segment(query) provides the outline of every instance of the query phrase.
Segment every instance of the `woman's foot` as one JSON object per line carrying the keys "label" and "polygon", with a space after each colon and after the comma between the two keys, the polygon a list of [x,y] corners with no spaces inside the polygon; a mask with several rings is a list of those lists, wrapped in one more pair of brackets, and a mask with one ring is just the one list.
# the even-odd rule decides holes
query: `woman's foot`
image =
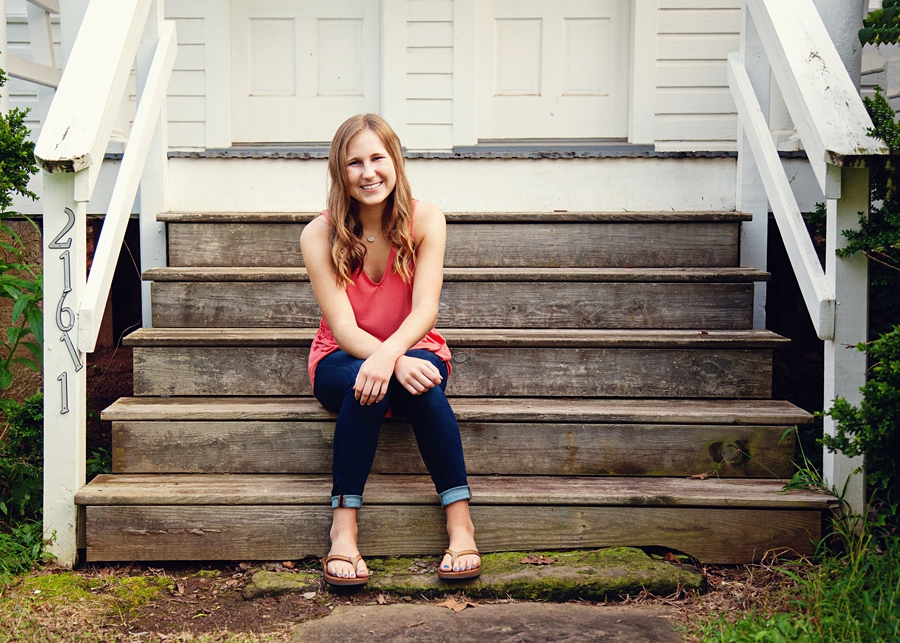
{"label": "woman's foot", "polygon": [[[334,510],[333,523],[330,535],[332,544],[329,554],[326,558],[327,562],[325,569],[330,576],[338,578],[351,579],[367,579],[369,575],[368,568],[360,556],[357,544],[358,532],[356,520],[357,510],[352,508],[339,508]],[[349,559],[332,558],[336,556]]]}
{"label": "woman's foot", "polygon": [[[445,507],[447,518],[447,529],[450,540],[448,549],[454,552],[460,552],[477,551],[477,547],[474,539],[475,529],[469,514],[468,500],[463,500],[451,504]],[[477,553],[469,553],[458,555],[455,559],[450,553],[446,553],[441,561],[439,568],[440,572],[462,572],[480,569],[481,559]]]}

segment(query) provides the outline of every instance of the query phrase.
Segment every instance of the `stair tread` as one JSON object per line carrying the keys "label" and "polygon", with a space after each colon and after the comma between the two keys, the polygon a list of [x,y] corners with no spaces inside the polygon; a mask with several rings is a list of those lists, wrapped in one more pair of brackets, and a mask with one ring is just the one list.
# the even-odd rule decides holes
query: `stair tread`
{"label": "stair tread", "polygon": [[[813,422],[813,415],[786,401],[766,400],[579,399],[533,398],[452,398],[451,403],[459,421],[528,422],[656,423],[788,425]],[[199,420],[216,421],[265,421],[288,420],[301,421],[332,420],[336,415],[326,411],[313,397],[169,397],[132,397],[120,399],[102,412],[102,419],[109,421]]]}
{"label": "stair tread", "polygon": [[[811,491],[782,491],[783,483],[777,480],[664,478],[542,476],[538,477],[499,476],[469,476],[469,483],[473,492],[472,505],[534,505],[700,507],[809,509],[825,510],[837,503],[831,495]],[[239,474],[104,474],[97,477],[76,494],[76,505],[326,505],[330,499],[331,475]],[[429,476],[411,475],[371,475],[367,481],[365,499],[367,505],[404,505],[437,504],[438,498]]]}
{"label": "stair tread", "polygon": [[[731,267],[711,268],[444,268],[444,281],[539,282],[547,281],[558,282],[584,281],[589,282],[640,282],[681,283],[690,282],[733,283],[767,281],[770,276],[767,272],[751,268]],[[190,282],[254,282],[309,281],[306,268],[292,267],[275,268],[267,267],[164,267],[144,271],[142,278],[147,281]]]}
{"label": "stair tread", "polygon": [[[438,329],[452,347],[523,347],[674,348],[773,348],[788,343],[788,339],[766,330],[731,331],[717,330],[643,330],[551,329],[454,329]],[[142,328],[124,338],[124,345],[138,347],[161,346],[263,346],[298,347],[309,346],[317,331],[315,328]]]}
{"label": "stair tread", "polygon": [[[505,222],[632,222],[735,222],[751,220],[752,216],[748,214],[737,212],[694,211],[690,212],[502,212],[483,213],[477,212],[453,213],[444,213],[448,222],[486,223]],[[188,213],[168,212],[157,215],[157,220],[172,223],[305,223],[318,216],[319,212],[194,212]]]}

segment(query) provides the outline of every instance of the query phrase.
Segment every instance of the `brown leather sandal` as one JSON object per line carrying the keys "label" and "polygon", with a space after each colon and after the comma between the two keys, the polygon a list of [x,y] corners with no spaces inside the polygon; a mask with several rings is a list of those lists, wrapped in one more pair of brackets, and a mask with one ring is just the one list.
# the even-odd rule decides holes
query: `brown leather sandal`
{"label": "brown leather sandal", "polygon": [[327,556],[321,560],[323,568],[325,582],[331,585],[340,586],[359,586],[367,584],[369,576],[362,577],[358,576],[352,577],[348,577],[336,576],[329,573],[327,567],[328,563],[332,561],[338,561],[347,562],[351,564],[358,575],[358,564],[362,559],[361,555],[357,555],[352,558],[347,556],[334,554]]}
{"label": "brown leather sandal", "polygon": [[480,562],[478,566],[468,570],[464,569],[454,571],[452,568],[458,557],[466,555],[480,555],[480,553],[475,549],[455,551],[446,548],[445,553],[451,555],[450,570],[443,570],[440,566],[438,570],[438,576],[443,579],[450,580],[458,580],[475,578],[481,575],[482,570]]}

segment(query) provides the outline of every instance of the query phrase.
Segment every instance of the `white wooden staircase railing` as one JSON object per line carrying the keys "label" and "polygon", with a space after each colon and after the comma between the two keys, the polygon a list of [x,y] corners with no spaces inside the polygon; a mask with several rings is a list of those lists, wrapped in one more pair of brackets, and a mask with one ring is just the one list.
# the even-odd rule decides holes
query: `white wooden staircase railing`
{"label": "white wooden staircase railing", "polygon": [[[143,269],[162,266],[165,258],[164,229],[155,216],[165,210],[166,172],[165,98],[166,90],[177,50],[174,22],[164,22],[163,0],[91,0],[35,149],[36,159],[43,170],[44,278],[45,341],[44,354],[44,535],[54,538],[49,548],[61,565],[72,566],[77,556],[75,494],[85,482],[85,354],[94,349],[121,245],[139,186]],[[95,253],[89,278],[86,274],[86,212],[133,65],[136,73],[138,100],[137,111]]]}
{"label": "white wooden staircase railing", "polygon": [[[867,339],[867,266],[863,257],[838,258],[835,251],[845,242],[839,231],[857,227],[859,214],[869,210],[869,182],[866,157],[888,153],[886,146],[866,133],[873,125],[813,0],[744,0],[740,52],[728,56],[728,80],[739,114],[738,209],[755,215],[748,234],[762,235],[761,243],[749,242],[765,249],[765,227],[770,205],[816,332],[825,342],[825,409],[839,396],[858,403],[860,387],[865,381],[865,356],[852,347]],[[768,107],[771,76],[776,81],[828,205],[826,268],[822,270],[775,146],[762,104]],[[828,484],[843,492],[853,512],[861,514],[864,508],[864,479],[853,473],[863,462],[825,451],[823,473]],[[825,432],[834,432],[833,420],[825,418]]]}

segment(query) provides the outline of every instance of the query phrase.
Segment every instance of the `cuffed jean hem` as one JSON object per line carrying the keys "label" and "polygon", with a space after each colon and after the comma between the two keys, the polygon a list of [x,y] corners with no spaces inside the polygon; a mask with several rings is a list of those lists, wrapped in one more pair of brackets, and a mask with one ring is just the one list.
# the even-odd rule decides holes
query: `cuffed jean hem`
{"label": "cuffed jean hem", "polygon": [[362,504],[362,495],[341,495],[339,496],[332,496],[332,509],[341,508],[361,508]]}
{"label": "cuffed jean hem", "polygon": [[445,507],[455,502],[462,500],[467,500],[472,497],[468,485],[461,486],[452,488],[440,493],[441,503],[443,507]]}

